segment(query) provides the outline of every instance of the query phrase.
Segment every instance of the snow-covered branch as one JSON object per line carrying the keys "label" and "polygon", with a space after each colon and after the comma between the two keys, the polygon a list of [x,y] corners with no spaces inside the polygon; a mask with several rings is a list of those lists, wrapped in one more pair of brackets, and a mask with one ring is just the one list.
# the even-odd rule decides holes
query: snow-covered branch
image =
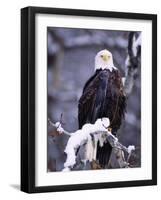
{"label": "snow-covered branch", "polygon": [[65,149],[64,152],[66,153],[67,157],[65,162],[63,171],[68,171],[73,168],[76,163],[76,153],[78,148],[86,144],[85,155],[85,159],[82,161],[86,163],[87,161],[91,162],[96,160],[97,142],[98,142],[98,140],[100,145],[107,140],[111,145],[113,147],[113,151],[116,156],[116,157],[121,168],[126,167],[128,167],[128,163],[125,160],[124,156],[124,152],[127,152],[129,156],[128,157],[132,154],[132,150],[136,150],[134,146],[129,146],[128,148],[121,144],[118,140],[108,129],[109,125],[110,125],[109,120],[108,118],[104,118],[100,119],[97,119],[95,123],[96,124],[88,124],[90,123],[85,124],[82,128],[72,133],[65,131],[62,127],[60,122],[55,123],[55,124],[48,120],[50,124],[51,125],[56,128],[57,131],[61,134],[65,134],[69,136],[70,136]]}
{"label": "snow-covered branch", "polygon": [[71,134],[67,131],[63,129],[61,123],[59,122],[53,123],[48,117],[48,123],[52,126],[57,130],[59,134],[65,134],[69,136],[71,136]]}

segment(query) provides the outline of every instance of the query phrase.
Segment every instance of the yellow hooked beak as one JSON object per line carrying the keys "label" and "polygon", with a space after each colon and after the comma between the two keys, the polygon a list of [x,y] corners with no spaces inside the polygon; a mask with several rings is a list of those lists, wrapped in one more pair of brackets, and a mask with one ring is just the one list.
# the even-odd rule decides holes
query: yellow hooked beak
{"label": "yellow hooked beak", "polygon": [[107,62],[109,60],[110,56],[106,54],[105,54],[101,56],[103,60],[103,61]]}

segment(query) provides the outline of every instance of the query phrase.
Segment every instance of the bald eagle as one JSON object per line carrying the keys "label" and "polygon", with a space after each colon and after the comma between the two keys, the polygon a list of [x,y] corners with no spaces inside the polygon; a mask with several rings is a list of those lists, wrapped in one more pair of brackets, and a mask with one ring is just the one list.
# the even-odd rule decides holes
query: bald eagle
{"label": "bald eagle", "polygon": [[[86,123],[94,123],[99,118],[107,117],[110,121],[110,127],[107,127],[111,130],[112,134],[116,135],[118,129],[120,128],[122,120],[124,116],[126,108],[126,98],[123,87],[122,78],[118,69],[114,66],[112,54],[106,49],[97,53],[95,60],[95,72],[93,76],[89,78],[84,87],[82,95],[79,100],[78,109],[78,113],[79,129]],[[103,146],[101,141],[97,141],[96,159],[101,167],[104,168],[108,165],[108,162],[110,158],[112,148],[108,141],[103,141]]]}

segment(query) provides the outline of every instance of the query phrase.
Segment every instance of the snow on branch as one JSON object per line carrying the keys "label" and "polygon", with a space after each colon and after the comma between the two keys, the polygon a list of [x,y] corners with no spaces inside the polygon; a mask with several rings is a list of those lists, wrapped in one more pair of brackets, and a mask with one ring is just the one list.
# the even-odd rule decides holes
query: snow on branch
{"label": "snow on branch", "polygon": [[141,33],[136,39],[136,33],[134,32],[130,32],[129,35],[128,44],[127,57],[125,63],[125,78],[123,78],[123,81],[126,95],[128,96],[131,92],[134,84],[135,75],[137,74],[138,69],[140,65],[141,46]]}
{"label": "snow on branch", "polygon": [[56,128],[56,129],[59,133],[60,134],[67,134],[65,135],[71,136],[71,134],[63,129],[61,123],[60,122],[56,122],[55,125],[48,117],[48,123],[55,128]]}
{"label": "snow on branch", "polygon": [[[135,150],[135,146],[129,146],[128,148],[121,144],[118,140],[108,129],[110,123],[108,118],[103,118],[101,119],[97,119],[95,123],[96,124],[88,124],[90,123],[85,124],[82,128],[72,133],[65,131],[62,127],[60,122],[54,123],[53,124],[49,118],[48,121],[52,126],[56,128],[57,131],[61,134],[65,134],[69,136],[70,136],[64,151],[67,155],[66,162],[65,160],[63,172],[64,171],[70,171],[76,164],[76,156],[77,149],[83,145],[89,143],[87,142],[92,142],[92,137],[95,137],[96,141],[101,145],[101,142],[103,142],[107,140],[111,145],[113,148],[114,154],[115,154],[119,164],[121,168],[126,167],[128,167],[128,163],[125,160],[124,156],[124,152],[128,152],[128,160],[131,155],[133,150]],[[87,160],[91,162],[91,161],[96,160],[96,145],[94,151],[95,152],[92,156],[85,152],[85,164]],[[88,147],[89,146],[87,146],[86,151]]]}

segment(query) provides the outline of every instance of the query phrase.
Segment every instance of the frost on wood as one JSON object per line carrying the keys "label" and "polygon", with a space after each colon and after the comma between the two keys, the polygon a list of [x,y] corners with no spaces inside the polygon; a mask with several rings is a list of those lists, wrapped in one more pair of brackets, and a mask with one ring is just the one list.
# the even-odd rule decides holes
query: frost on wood
{"label": "frost on wood", "polygon": [[[107,129],[109,125],[109,119],[107,118],[104,118],[96,120],[95,124],[85,124],[82,128],[82,129],[75,131],[77,132],[72,133],[70,138],[69,139],[66,147],[64,151],[67,155],[67,158],[65,164],[64,162],[64,166],[65,168],[69,167],[73,167],[76,163],[76,151],[78,148],[79,147],[86,143],[88,144],[87,146],[85,159],[91,161],[91,155],[88,153],[92,153],[92,151],[88,151],[91,149],[88,146],[91,141],[92,143],[92,139],[90,134],[97,134],[97,132],[100,136],[102,133],[103,132],[107,132]],[[100,139],[101,141],[101,136]]]}
{"label": "frost on wood", "polygon": [[119,164],[120,168],[123,168],[128,167],[128,163],[125,159],[124,155],[124,151],[128,153],[128,160],[131,155],[133,150],[135,150],[135,147],[131,145],[128,148],[121,144],[115,136],[109,131],[108,130],[110,123],[108,118],[103,118],[101,119],[97,119],[95,123],[96,124],[88,124],[90,123],[85,124],[82,128],[72,133],[70,133],[66,131],[61,127],[61,123],[60,122],[54,123],[56,124],[52,123],[49,119],[49,123],[56,128],[59,133],[60,130],[60,134],[65,134],[69,136],[70,136],[64,151],[66,153],[67,157],[65,162],[63,171],[70,171],[76,164],[76,159],[77,155],[76,153],[79,147],[85,145],[85,150],[84,152],[85,156],[85,160],[81,160],[86,164],[87,161],[92,162],[92,161],[96,161],[97,143],[99,141],[100,146],[103,146],[103,144],[107,139],[113,148],[113,151]]}

